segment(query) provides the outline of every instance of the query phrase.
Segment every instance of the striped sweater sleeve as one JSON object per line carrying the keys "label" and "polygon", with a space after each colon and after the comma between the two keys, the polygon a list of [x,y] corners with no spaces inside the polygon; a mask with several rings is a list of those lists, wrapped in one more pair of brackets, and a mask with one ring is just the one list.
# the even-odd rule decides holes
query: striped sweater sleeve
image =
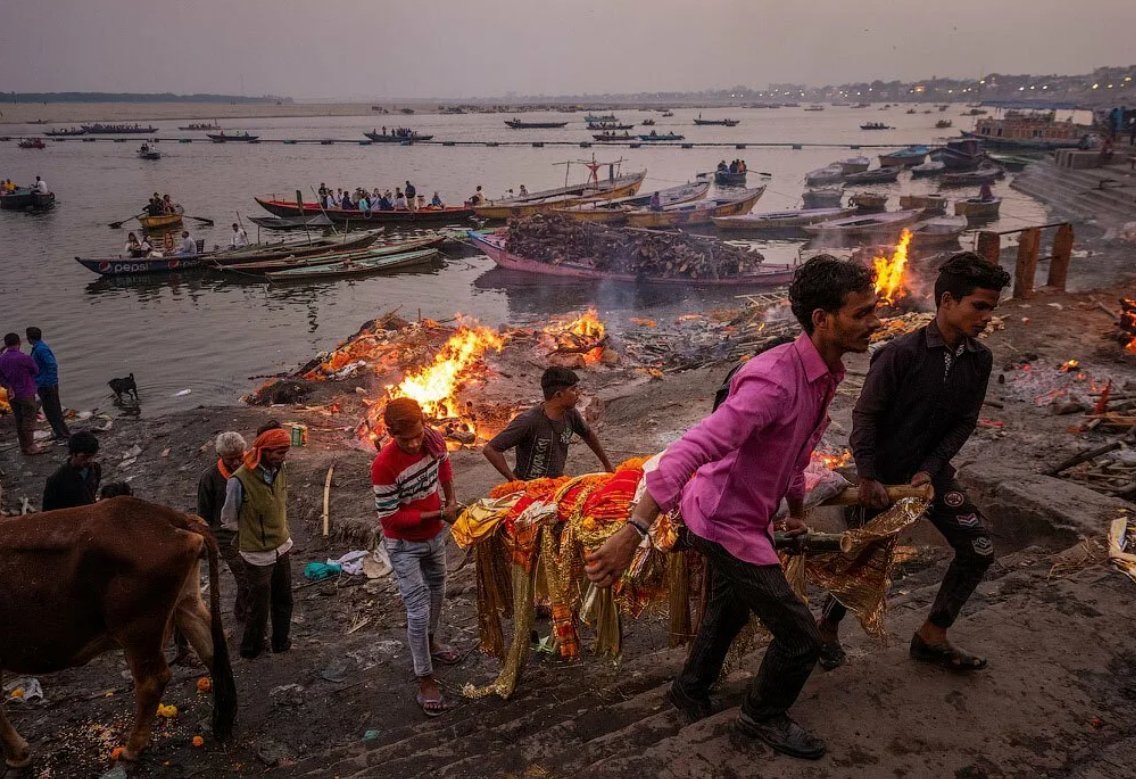
{"label": "striped sweater sleeve", "polygon": [[376,515],[383,525],[394,530],[412,531],[422,524],[421,510],[403,505],[400,487],[397,482],[397,475],[380,455],[372,465],[372,486],[374,495]]}

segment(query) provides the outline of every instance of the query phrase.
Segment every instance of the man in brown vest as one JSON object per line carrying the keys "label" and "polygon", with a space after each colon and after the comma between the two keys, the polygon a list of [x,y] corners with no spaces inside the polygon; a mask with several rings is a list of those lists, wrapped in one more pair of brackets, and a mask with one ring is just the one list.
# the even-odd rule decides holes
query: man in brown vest
{"label": "man in brown vest", "polygon": [[280,653],[290,649],[289,629],[293,605],[291,586],[290,551],[292,544],[287,519],[287,485],[284,464],[290,444],[288,431],[276,427],[259,434],[243,462],[226,484],[226,497],[221,516],[223,528],[237,533],[237,546],[245,565],[248,611],[240,652],[242,658],[253,659],[262,653],[265,632],[271,612],[273,653]]}

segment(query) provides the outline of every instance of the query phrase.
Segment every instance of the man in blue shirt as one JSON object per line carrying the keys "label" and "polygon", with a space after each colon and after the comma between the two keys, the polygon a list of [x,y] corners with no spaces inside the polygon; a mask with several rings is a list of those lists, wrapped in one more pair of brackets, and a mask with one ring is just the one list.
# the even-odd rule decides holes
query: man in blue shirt
{"label": "man in blue shirt", "polygon": [[27,327],[26,332],[27,339],[32,346],[31,355],[39,371],[36,377],[36,389],[42,405],[43,412],[53,431],[53,440],[65,440],[71,435],[63,417],[59,393],[58,363],[51,349],[42,339],[42,333],[39,327]]}

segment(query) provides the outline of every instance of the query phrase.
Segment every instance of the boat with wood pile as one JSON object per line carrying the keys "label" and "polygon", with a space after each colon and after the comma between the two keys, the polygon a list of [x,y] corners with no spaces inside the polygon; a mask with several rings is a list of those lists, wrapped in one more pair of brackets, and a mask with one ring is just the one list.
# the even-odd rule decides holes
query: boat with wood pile
{"label": "boat with wood pile", "polygon": [[626,221],[628,213],[636,209],[649,206],[653,197],[657,194],[661,207],[699,200],[707,194],[710,185],[708,180],[702,179],[696,182],[684,184],[650,193],[620,198],[612,200],[595,201],[571,207],[554,209],[555,213],[580,222],[596,222],[610,224],[618,224]]}
{"label": "boat with wood pile", "polygon": [[946,165],[939,161],[931,160],[909,168],[913,178],[917,178],[926,177],[943,174],[946,170]]}
{"label": "boat with wood pile", "polygon": [[716,170],[713,177],[716,185],[728,187],[746,186],[747,171],[733,172],[727,170]]}
{"label": "boat with wood pile", "polygon": [[360,225],[403,223],[411,224],[418,223],[456,223],[466,220],[474,214],[474,209],[465,206],[427,207],[415,210],[382,210],[360,211],[356,209],[326,208],[314,202],[303,202],[301,211],[295,200],[270,199],[254,198],[259,205],[274,215],[284,217],[325,215],[328,219],[337,224]]}
{"label": "boat with wood pile", "polygon": [[664,133],[658,133],[653,130],[648,134],[641,134],[638,136],[640,141],[649,142],[654,142],[681,141],[685,139],[684,135],[672,132]]}
{"label": "boat with wood pile", "polygon": [[808,172],[805,177],[805,184],[811,186],[842,182],[845,174],[841,163],[833,163],[821,168]]}
{"label": "boat with wood pile", "polygon": [[998,179],[1004,177],[1005,173],[1001,167],[990,164],[985,164],[980,166],[974,171],[944,174],[940,181],[940,187],[977,186],[992,183]]}
{"label": "boat with wood pile", "polygon": [[644,228],[665,228],[711,224],[714,217],[747,214],[765,191],[765,186],[744,190],[735,196],[702,199],[697,201],[664,207],[658,210],[640,209],[630,212],[627,217],[628,226]]}
{"label": "boat with wood pile", "polygon": [[294,216],[290,217],[268,216],[249,216],[250,221],[259,226],[267,229],[280,230],[321,229],[329,227],[333,224],[323,213],[313,216]]}
{"label": "boat with wood pile", "polygon": [[223,131],[220,133],[207,133],[207,137],[215,143],[234,142],[253,142],[259,139],[259,135],[250,135],[247,131],[239,134],[227,134]]}
{"label": "boat with wood pile", "polygon": [[894,165],[881,167],[873,170],[869,170],[845,176],[844,181],[846,185],[856,185],[882,183],[892,183],[896,181],[900,172],[903,170],[903,166]]}
{"label": "boat with wood pile", "polygon": [[766,231],[798,229],[806,225],[843,218],[852,215],[856,212],[855,208],[829,207],[831,208],[812,208],[774,212],[754,213],[734,216],[712,217],[713,224],[719,229],[729,231]]}
{"label": "boat with wood pile", "polygon": [[802,196],[802,203],[805,209],[828,208],[840,207],[843,196],[843,186],[839,187],[826,187],[806,189]]}
{"label": "boat with wood pile", "polygon": [[917,221],[920,212],[912,210],[899,211],[853,216],[827,221],[805,226],[804,231],[821,239],[870,239],[899,234],[902,228]]}
{"label": "boat with wood pile", "polygon": [[929,147],[922,145],[912,145],[895,151],[888,154],[879,155],[879,161],[882,166],[893,166],[908,167],[920,164],[925,160],[929,152]]}
{"label": "boat with wood pile", "polygon": [[688,276],[657,276],[607,271],[596,267],[594,261],[584,260],[568,260],[555,263],[544,262],[516,255],[507,250],[505,235],[500,233],[484,234],[473,230],[468,234],[473,244],[503,269],[568,278],[641,284],[696,286],[718,286],[742,288],[783,286],[792,280],[794,269],[793,265],[772,265],[760,264],[755,272],[720,277],[706,276],[694,279]]}
{"label": "boat with wood pile", "polygon": [[374,131],[363,134],[373,142],[380,143],[409,144],[419,141],[428,141],[433,139],[433,135],[420,134],[408,128],[398,128],[389,133],[381,133]]}
{"label": "boat with wood pile", "polygon": [[838,164],[845,175],[860,173],[868,170],[870,166],[870,161],[868,157],[864,156],[856,156],[841,160],[833,164]]}
{"label": "boat with wood pile", "polygon": [[437,249],[425,249],[403,253],[369,257],[349,258],[331,263],[270,272],[265,274],[269,281],[276,283],[284,282],[320,280],[374,274],[430,264],[440,255]]}
{"label": "boat with wood pile", "polygon": [[173,230],[183,225],[182,214],[164,214],[156,216],[144,216],[137,218],[144,230],[155,232],[160,231]]}
{"label": "boat with wood pile", "polygon": [[309,253],[290,254],[272,259],[232,262],[232,257],[220,257],[220,261],[214,261],[210,263],[215,269],[220,271],[255,275],[316,265],[322,265],[354,259],[383,257],[426,249],[439,249],[448,239],[448,235],[433,235],[421,238],[380,245],[372,245],[349,248],[338,246],[326,248],[322,251]]}
{"label": "boat with wood pile", "polygon": [[157,128],[153,126],[143,126],[136,124],[109,124],[95,123],[87,125],[81,125],[81,129],[87,134],[91,135],[96,134],[151,134],[156,132]]}
{"label": "boat with wood pile", "polygon": [[925,215],[938,214],[945,214],[948,200],[941,195],[933,194],[925,195],[902,195],[899,199],[899,205],[902,210],[912,209],[920,211]]}
{"label": "boat with wood pile", "polygon": [[733,127],[739,125],[741,120],[727,118],[719,119],[704,119],[700,113],[693,121],[694,124],[700,126],[720,126]]}
{"label": "boat with wood pile", "polygon": [[646,175],[646,170],[638,173],[621,175],[601,181],[594,176],[582,184],[541,191],[523,196],[494,201],[473,208],[474,213],[482,219],[500,220],[568,207],[595,200],[608,200],[633,195],[638,192]]}
{"label": "boat with wood pile", "polygon": [[539,121],[526,121],[515,118],[511,120],[505,120],[504,124],[513,129],[559,129],[566,126],[569,122]]}
{"label": "boat with wood pile", "polygon": [[911,244],[913,248],[922,249],[952,245],[957,243],[961,234],[968,226],[968,220],[961,216],[941,216],[920,221],[907,228],[912,234]]}
{"label": "boat with wood pile", "polygon": [[955,201],[955,215],[964,216],[970,221],[978,221],[991,220],[998,217],[1002,200],[999,196],[988,200],[984,200],[980,198],[973,198]]}
{"label": "boat with wood pile", "polygon": [[0,194],[0,210],[39,211],[52,208],[56,202],[54,193],[41,194],[32,188],[19,188],[8,193]]}

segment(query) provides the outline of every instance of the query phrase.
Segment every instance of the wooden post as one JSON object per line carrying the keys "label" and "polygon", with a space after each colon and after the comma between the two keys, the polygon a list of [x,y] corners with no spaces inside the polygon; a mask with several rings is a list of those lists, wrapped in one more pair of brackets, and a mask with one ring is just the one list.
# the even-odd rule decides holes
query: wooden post
{"label": "wooden post", "polygon": [[978,233],[977,253],[992,264],[998,265],[1000,261],[1000,248],[1001,236],[996,233],[989,231],[982,231]]}
{"label": "wooden post", "polygon": [[1060,291],[1065,291],[1068,271],[1074,242],[1074,232],[1071,223],[1065,223],[1058,228],[1054,239],[1047,284],[1048,286]]}
{"label": "wooden post", "polygon": [[1018,252],[1015,270],[1013,296],[1018,299],[1027,299],[1033,297],[1040,242],[1040,228],[1027,228],[1020,233]]}

